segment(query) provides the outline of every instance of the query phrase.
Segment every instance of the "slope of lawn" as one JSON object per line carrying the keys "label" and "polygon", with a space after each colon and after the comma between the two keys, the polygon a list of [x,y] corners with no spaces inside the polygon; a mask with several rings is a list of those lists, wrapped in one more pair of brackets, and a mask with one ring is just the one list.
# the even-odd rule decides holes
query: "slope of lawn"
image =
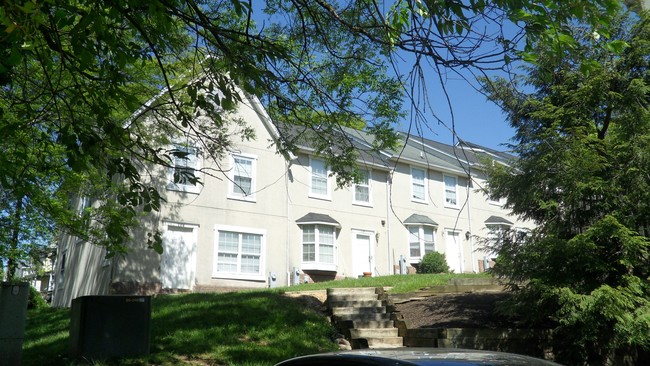
{"label": "slope of lawn", "polygon": [[[332,351],[338,348],[333,342],[334,331],[325,317],[305,307],[301,300],[284,296],[283,292],[316,290],[335,287],[389,286],[392,292],[408,292],[435,285],[446,284],[450,278],[463,277],[467,275],[416,275],[412,276],[391,276],[343,280],[324,283],[308,284],[277,289],[226,293],[199,293],[176,295],[160,295],[153,298],[151,352],[150,356],[133,359],[125,359],[109,362],[88,362],[80,364],[107,365],[212,365],[273,365],[282,360],[301,355]],[[70,309],[43,308],[29,311],[23,350],[23,366],[50,365],[74,365],[79,363],[67,359]]]}
{"label": "slope of lawn", "polygon": [[383,287],[388,288],[388,292],[395,293],[403,293],[415,291],[429,287],[436,286],[447,285],[449,280],[459,278],[492,278],[488,273],[472,274],[461,274],[446,273],[442,274],[395,275],[372,277],[364,277],[356,279],[352,278],[325,282],[302,284],[295,286],[281,288],[280,290],[289,292],[294,291],[298,291],[321,290],[329,288],[356,287]]}

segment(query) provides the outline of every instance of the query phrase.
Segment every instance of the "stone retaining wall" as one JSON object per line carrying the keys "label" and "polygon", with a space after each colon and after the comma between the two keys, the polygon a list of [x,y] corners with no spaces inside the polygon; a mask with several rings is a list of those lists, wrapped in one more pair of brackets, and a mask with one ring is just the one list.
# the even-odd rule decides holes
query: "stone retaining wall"
{"label": "stone retaining wall", "polygon": [[427,347],[476,349],[506,352],[529,355],[535,357],[547,359],[554,359],[551,345],[551,334],[549,330],[521,329],[483,329],[461,328],[427,328],[407,329],[403,322],[398,321],[399,334],[404,338],[404,345],[408,347]]}

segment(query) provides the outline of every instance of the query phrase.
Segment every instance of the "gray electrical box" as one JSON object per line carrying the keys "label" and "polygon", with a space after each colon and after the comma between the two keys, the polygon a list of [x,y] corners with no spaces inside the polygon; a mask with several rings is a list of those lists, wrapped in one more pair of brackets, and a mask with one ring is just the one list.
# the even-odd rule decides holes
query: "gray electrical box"
{"label": "gray electrical box", "polygon": [[277,277],[276,273],[272,272],[269,272],[268,280],[268,284],[269,288],[275,288],[278,286]]}
{"label": "gray electrical box", "polygon": [[22,349],[27,311],[27,307],[30,287],[27,283],[18,284],[14,284],[3,282],[0,287],[0,365],[20,365],[22,356]]}
{"label": "gray electrical box", "polygon": [[105,296],[84,296],[72,300],[70,331],[69,353],[71,357],[96,360],[147,355],[150,349],[151,296],[109,295]]}

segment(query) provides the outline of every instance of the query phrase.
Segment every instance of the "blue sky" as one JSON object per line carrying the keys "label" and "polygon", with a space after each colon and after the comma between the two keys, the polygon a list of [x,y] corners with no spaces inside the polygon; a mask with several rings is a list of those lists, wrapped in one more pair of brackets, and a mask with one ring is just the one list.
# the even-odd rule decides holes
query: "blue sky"
{"label": "blue sky", "polygon": [[[453,110],[456,133],[461,139],[490,148],[502,151],[508,150],[504,145],[508,143],[514,134],[500,108],[491,102],[473,88],[469,83],[458,76],[454,78],[450,76],[446,79],[445,84],[450,97]],[[449,144],[454,143],[453,135],[449,130],[452,125],[451,115],[445,98],[442,93],[442,89],[438,81],[438,76],[431,71],[431,77],[427,79],[428,97],[437,116],[443,121],[445,125],[441,124],[429,114],[427,118],[427,128],[423,130],[423,137]],[[263,13],[264,2],[253,2],[253,18],[263,24],[265,20],[270,21],[269,16]],[[408,73],[412,65],[407,61],[413,57],[402,55],[402,60],[397,67]],[[407,130],[409,122],[409,117],[398,127],[402,132]],[[270,17],[274,21],[283,21],[277,17]],[[404,109],[408,110],[408,105],[405,105]]]}
{"label": "blue sky", "polygon": [[[494,149],[503,151],[508,149],[503,144],[509,143],[514,134],[514,130],[509,125],[504,114],[498,106],[487,100],[485,96],[475,90],[464,80],[448,80],[446,84],[453,110],[456,133],[461,139]],[[433,82],[430,86],[430,97],[434,104],[438,117],[444,121],[448,128],[434,121],[429,124],[431,131],[426,131],[425,137],[445,143],[453,144],[452,134],[449,130],[452,125],[452,121],[448,106],[441,93],[440,86]]]}

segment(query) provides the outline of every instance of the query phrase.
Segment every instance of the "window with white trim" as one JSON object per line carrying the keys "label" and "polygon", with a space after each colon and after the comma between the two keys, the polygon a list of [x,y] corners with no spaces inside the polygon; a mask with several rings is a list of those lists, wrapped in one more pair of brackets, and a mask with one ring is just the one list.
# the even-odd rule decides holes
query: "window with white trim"
{"label": "window with white trim", "polygon": [[310,184],[310,197],[330,199],[329,180],[329,172],[327,166],[323,160],[312,158],[310,158],[310,171],[311,175]]}
{"label": "window with white trim", "polygon": [[302,263],[313,263],[329,265],[335,265],[335,227],[333,226],[318,224],[301,225],[302,231]]}
{"label": "window with white trim", "polygon": [[446,176],[443,177],[445,189],[444,191],[445,197],[444,196],[445,202],[445,206],[450,207],[458,207],[458,192],[457,185],[458,181],[457,177],[444,175]]}
{"label": "window with white trim", "polygon": [[425,171],[421,169],[415,168],[411,168],[412,198],[411,196],[412,200],[416,201],[425,202],[426,196],[426,184]]}
{"label": "window with white trim", "polygon": [[200,189],[196,174],[199,169],[199,160],[198,150],[196,147],[184,145],[175,145],[172,149],[172,164],[170,182],[168,185],[168,189],[172,190],[195,193],[199,193]]}
{"label": "window with white trim", "polygon": [[229,198],[255,201],[256,170],[256,158],[250,155],[236,154],[231,155],[231,168],[229,172],[230,183]]}
{"label": "window with white trim", "polygon": [[504,202],[505,204],[505,199],[501,198],[495,198],[486,193],[487,197],[488,196],[487,200],[489,204],[499,206],[503,206]]}
{"label": "window with white trim", "polygon": [[222,226],[216,226],[216,247],[214,258],[213,277],[227,277],[263,279],[263,257],[265,241],[265,231],[245,228]]}
{"label": "window with white trim", "polygon": [[370,171],[366,170],[361,170],[359,180],[353,185],[354,193],[353,202],[357,204],[367,205],[371,205],[371,198],[370,175]]}
{"label": "window with white trim", "polygon": [[435,251],[435,227],[423,225],[408,225],[409,235],[409,245],[411,262],[418,262],[426,254]]}

